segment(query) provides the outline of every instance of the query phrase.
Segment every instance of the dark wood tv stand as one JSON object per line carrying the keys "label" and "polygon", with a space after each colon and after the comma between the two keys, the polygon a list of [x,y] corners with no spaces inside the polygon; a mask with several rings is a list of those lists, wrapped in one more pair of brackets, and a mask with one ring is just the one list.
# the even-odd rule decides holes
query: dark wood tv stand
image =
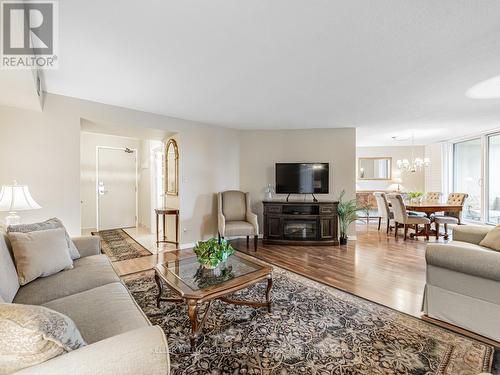
{"label": "dark wood tv stand", "polygon": [[339,245],[338,234],[338,221],[337,206],[338,202],[330,201],[314,202],[288,201],[264,201],[264,243],[269,243],[295,245]]}

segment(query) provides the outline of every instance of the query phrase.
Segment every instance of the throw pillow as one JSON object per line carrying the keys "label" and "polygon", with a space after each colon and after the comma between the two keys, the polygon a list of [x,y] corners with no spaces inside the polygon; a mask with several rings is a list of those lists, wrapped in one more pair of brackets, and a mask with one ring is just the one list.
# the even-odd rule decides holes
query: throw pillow
{"label": "throw pillow", "polygon": [[80,258],[80,255],[77,249],[66,230],[61,220],[57,218],[52,218],[43,222],[28,224],[12,225],[8,227],[7,232],[18,232],[25,233],[43,230],[60,228],[64,228],[69,251],[72,259],[74,260]]}
{"label": "throw pillow", "polygon": [[20,285],[24,285],[37,278],[51,275],[63,270],[73,268],[73,262],[68,251],[64,228],[53,229],[24,233],[10,232],[8,235],[12,248]]}
{"label": "throw pillow", "polygon": [[74,322],[67,316],[45,307],[10,303],[8,304],[0,304],[0,356],[0,374],[7,374],[31,366],[42,363],[52,358],[79,348],[85,346],[86,344]]}
{"label": "throw pillow", "polygon": [[499,251],[500,251],[500,225],[497,225],[495,228],[488,232],[481,242],[478,244],[481,246],[487,247],[494,250]]}

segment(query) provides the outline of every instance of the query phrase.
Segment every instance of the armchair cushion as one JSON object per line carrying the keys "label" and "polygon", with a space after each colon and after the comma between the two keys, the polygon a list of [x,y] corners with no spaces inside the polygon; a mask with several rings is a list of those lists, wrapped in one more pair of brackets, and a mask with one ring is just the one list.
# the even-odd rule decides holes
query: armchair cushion
{"label": "armchair cushion", "polygon": [[232,236],[251,236],[258,235],[258,232],[256,232],[256,228],[251,223],[244,221],[232,221],[226,223],[225,230],[225,236],[231,237]]}
{"label": "armchair cushion", "polygon": [[222,212],[224,216],[226,221],[244,221],[246,218],[246,210],[247,212],[245,193],[238,191],[227,191],[222,193]]}

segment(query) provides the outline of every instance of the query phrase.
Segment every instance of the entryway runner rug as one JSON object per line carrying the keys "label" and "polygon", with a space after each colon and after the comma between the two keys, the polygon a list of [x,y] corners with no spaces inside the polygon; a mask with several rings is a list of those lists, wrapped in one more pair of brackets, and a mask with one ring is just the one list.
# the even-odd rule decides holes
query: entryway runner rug
{"label": "entryway runner rug", "polygon": [[[188,338],[190,325],[185,305],[162,302],[160,310],[156,306],[157,288],[152,270],[124,277],[124,281],[136,300],[153,324],[161,326],[167,334],[172,368],[175,374],[368,374],[413,374],[476,375],[490,370],[494,349],[487,345],[448,331],[423,321],[370,302],[274,266],[273,311],[270,315],[266,310],[225,304],[219,301],[214,302],[196,351],[191,353]],[[265,284],[257,284],[249,289],[236,293],[234,298],[259,299],[264,295]]]}
{"label": "entryway runner rug", "polygon": [[152,253],[137,242],[124,231],[121,229],[113,229],[111,230],[104,230],[97,232],[93,232],[92,235],[97,235],[101,237],[101,247],[103,252],[109,257],[111,262],[132,259],[151,255]]}

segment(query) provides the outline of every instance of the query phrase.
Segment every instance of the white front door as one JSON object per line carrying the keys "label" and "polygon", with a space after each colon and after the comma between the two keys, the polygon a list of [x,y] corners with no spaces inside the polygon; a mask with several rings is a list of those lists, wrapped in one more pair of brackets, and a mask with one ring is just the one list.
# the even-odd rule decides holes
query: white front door
{"label": "white front door", "polygon": [[136,198],[137,176],[136,162],[137,150],[97,147],[97,197],[98,208],[97,217],[98,221],[97,225],[99,230],[132,227],[136,226],[136,211],[137,205]]}

